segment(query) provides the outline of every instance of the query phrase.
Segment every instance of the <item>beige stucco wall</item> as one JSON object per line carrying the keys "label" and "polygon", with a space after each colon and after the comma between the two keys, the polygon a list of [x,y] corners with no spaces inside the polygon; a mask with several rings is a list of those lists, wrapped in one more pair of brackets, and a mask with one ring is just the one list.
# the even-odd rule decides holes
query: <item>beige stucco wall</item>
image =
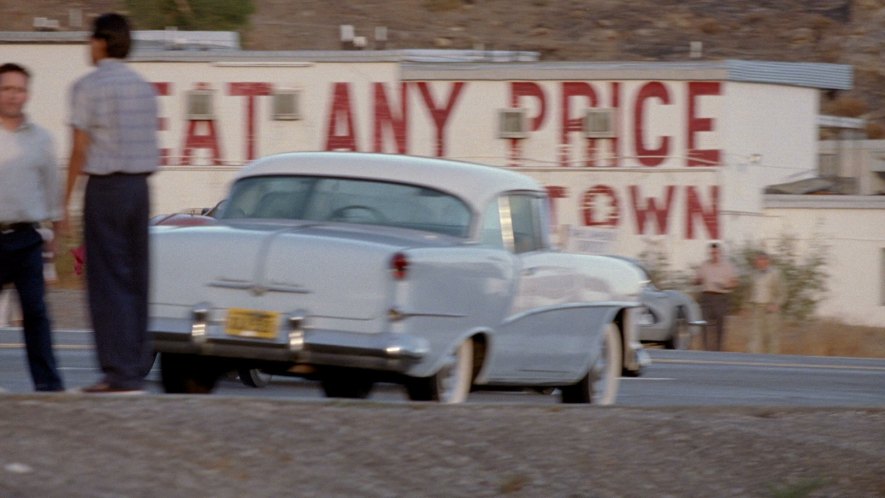
{"label": "beige stucco wall", "polygon": [[[667,251],[674,269],[687,269],[705,258],[705,244],[714,237],[735,248],[760,237],[771,241],[786,233],[808,241],[817,233],[832,243],[831,288],[820,314],[872,326],[885,323],[882,292],[885,207],[880,203],[862,208],[786,206],[763,204],[762,186],[809,175],[816,170],[818,94],[814,89],[756,83],[722,82],[721,95],[699,97],[697,115],[714,120],[714,130],[695,134],[699,149],[721,149],[720,167],[687,167],[687,112],[685,82],[670,74],[660,80],[669,92],[669,104],[657,99],[645,100],[641,137],[652,147],[668,136],[672,144],[668,160],[656,167],[638,166],[634,156],[637,93],[647,80],[587,78],[603,107],[613,104],[615,87],[620,90],[620,158],[612,159],[612,142],[602,139],[597,144],[607,167],[586,168],[587,143],[578,131],[569,131],[570,168],[541,167],[557,164],[561,152],[562,82],[539,72],[537,82],[547,97],[548,113],[544,126],[519,143],[519,169],[548,186],[563,187],[567,197],[555,200],[559,230],[580,225],[588,200],[583,194],[597,186],[609,187],[620,210],[606,249],[633,257],[652,246]],[[357,150],[372,151],[376,120],[375,83],[383,83],[393,111],[403,110],[400,66],[395,62],[299,62],[247,64],[201,62],[141,61],[133,65],[151,81],[169,84],[171,94],[159,98],[164,127],[159,133],[161,146],[170,150],[170,162],[152,178],[154,214],[211,206],[223,197],[234,174],[247,160],[247,98],[227,94],[230,82],[262,82],[302,91],[303,119],[295,121],[271,121],[268,97],[256,97],[257,155],[324,148],[329,129],[334,84],[347,83]],[[84,44],[0,44],[0,60],[24,62],[35,73],[28,113],[55,135],[61,166],[66,162],[68,150],[67,93],[73,81],[90,70]],[[445,153],[449,158],[473,160],[504,167],[514,162],[511,140],[498,138],[497,111],[510,106],[509,79],[468,80],[445,125]],[[183,94],[199,83],[217,91],[217,132],[222,146],[222,165],[212,165],[205,149],[195,151],[191,166],[179,165],[187,125]],[[438,108],[443,108],[454,85],[443,77],[409,81],[405,99],[408,154],[435,155],[437,126],[416,84],[424,84]],[[632,194],[638,191],[642,208],[653,198],[660,208],[671,190],[673,196],[662,229],[656,217],[647,217],[641,229]],[[689,219],[687,201],[691,188],[704,209],[718,211],[718,233],[715,237],[697,218]],[[597,197],[596,217],[612,213],[606,197]],[[388,130],[382,140],[382,151],[393,152],[395,144]],[[574,99],[570,115],[575,116],[588,104]],[[720,205],[713,206],[710,188],[720,188]]]}
{"label": "beige stucco wall", "polygon": [[853,324],[885,328],[885,290],[883,283],[885,276],[885,197],[845,196],[768,196],[759,232],[770,247],[774,248],[781,237],[788,236],[796,238],[802,250],[807,251],[809,247],[820,245],[825,246],[829,290],[818,311],[818,315]]}

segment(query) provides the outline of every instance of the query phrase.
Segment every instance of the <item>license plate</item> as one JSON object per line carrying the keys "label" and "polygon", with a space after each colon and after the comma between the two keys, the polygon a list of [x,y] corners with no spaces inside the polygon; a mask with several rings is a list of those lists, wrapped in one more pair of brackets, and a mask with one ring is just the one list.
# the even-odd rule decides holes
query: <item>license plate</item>
{"label": "license plate", "polygon": [[277,333],[279,320],[279,313],[266,311],[235,308],[228,309],[226,328],[226,334],[234,336],[241,337],[267,339],[273,339],[277,337]]}

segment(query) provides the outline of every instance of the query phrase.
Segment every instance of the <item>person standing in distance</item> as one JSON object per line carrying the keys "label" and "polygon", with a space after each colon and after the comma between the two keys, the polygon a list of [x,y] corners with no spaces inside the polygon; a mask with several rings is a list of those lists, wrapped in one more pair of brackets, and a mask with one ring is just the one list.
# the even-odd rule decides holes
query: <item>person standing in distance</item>
{"label": "person standing in distance", "polygon": [[780,353],[780,312],[784,303],[786,295],[785,287],[781,273],[778,269],[771,266],[769,255],[763,251],[758,251],[754,259],[754,269],[751,274],[750,302],[752,323],[749,347],[750,352],[776,354]]}
{"label": "person standing in distance", "polygon": [[[23,112],[29,96],[30,73],[22,66],[12,63],[0,64],[0,288],[7,283],[13,283],[19,297],[28,363],[34,387],[36,391],[60,391],[64,389],[53,351],[50,319],[45,300],[45,288],[43,255],[44,241],[38,230],[40,222],[52,221],[56,227],[62,218],[60,186],[53,141],[47,130],[31,122]],[[54,253],[54,241],[48,241],[49,252]]]}
{"label": "person standing in distance", "polygon": [[95,18],[89,43],[91,59],[97,68],[74,83],[70,96],[70,123],[73,133],[65,196],[67,207],[80,174],[87,175],[83,206],[84,241],[86,249],[86,275],[90,314],[95,336],[96,353],[103,377],[94,385],[81,389],[87,393],[138,393],[143,391],[144,374],[153,358],[147,330],[147,313],[149,266],[148,222],[150,209],[148,178],[158,167],[159,159],[156,131],[158,116],[156,93],[153,87],[124,62],[131,48],[131,28],[126,18],[116,13],[108,13]]}
{"label": "person standing in distance", "polygon": [[720,243],[713,242],[709,246],[709,258],[697,270],[695,284],[701,286],[702,293],[699,302],[706,324],[703,330],[703,346],[705,350],[721,351],[725,343],[725,322],[729,306],[729,295],[738,285],[737,271],[733,265],[726,259],[722,257]]}

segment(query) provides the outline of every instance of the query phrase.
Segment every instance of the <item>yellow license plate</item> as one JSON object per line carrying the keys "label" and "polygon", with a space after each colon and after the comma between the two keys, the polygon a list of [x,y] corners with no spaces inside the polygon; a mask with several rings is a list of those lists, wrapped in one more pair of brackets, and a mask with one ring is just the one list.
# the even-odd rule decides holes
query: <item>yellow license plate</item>
{"label": "yellow license plate", "polygon": [[235,308],[228,309],[226,328],[226,334],[234,336],[241,337],[267,339],[273,339],[277,337],[277,333],[279,321],[279,313],[266,311]]}

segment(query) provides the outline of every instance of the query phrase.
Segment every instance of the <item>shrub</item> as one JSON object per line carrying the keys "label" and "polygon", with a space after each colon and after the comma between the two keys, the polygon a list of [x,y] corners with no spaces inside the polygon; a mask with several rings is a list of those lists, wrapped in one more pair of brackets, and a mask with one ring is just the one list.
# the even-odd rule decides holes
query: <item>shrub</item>
{"label": "shrub", "polygon": [[255,10],[254,3],[250,0],[127,0],[126,4],[134,24],[139,29],[163,29],[169,26],[174,26],[184,30],[203,30],[236,31],[246,27],[249,21],[249,17]]}
{"label": "shrub", "polygon": [[[800,321],[804,320],[812,316],[827,290],[827,275],[825,270],[828,250],[825,244],[816,237],[811,240],[808,248],[802,256],[798,253],[796,236],[783,235],[777,243],[775,249],[767,251],[774,267],[780,270],[784,283],[786,296],[782,312],[785,317]],[[756,243],[747,243],[739,252],[738,266],[743,270],[740,287],[734,293],[740,306],[747,304],[750,291],[750,276],[753,266],[753,261],[757,252],[763,249],[763,245]]]}
{"label": "shrub", "polygon": [[[825,268],[827,264],[828,248],[817,236],[812,238],[806,251],[801,254],[798,249],[798,240],[795,236],[783,235],[775,244],[774,250],[767,250],[773,266],[780,270],[784,283],[786,296],[782,312],[786,318],[801,321],[811,317],[827,291],[827,275]],[[659,288],[680,290],[691,295],[697,290],[694,284],[694,272],[690,270],[673,271],[666,250],[654,243],[649,243],[647,247],[637,257],[649,273],[651,279]],[[738,267],[740,274],[740,284],[731,295],[732,309],[736,310],[747,306],[750,296],[750,277],[756,253],[764,249],[765,245],[759,242],[746,242],[732,257],[732,262]]]}

